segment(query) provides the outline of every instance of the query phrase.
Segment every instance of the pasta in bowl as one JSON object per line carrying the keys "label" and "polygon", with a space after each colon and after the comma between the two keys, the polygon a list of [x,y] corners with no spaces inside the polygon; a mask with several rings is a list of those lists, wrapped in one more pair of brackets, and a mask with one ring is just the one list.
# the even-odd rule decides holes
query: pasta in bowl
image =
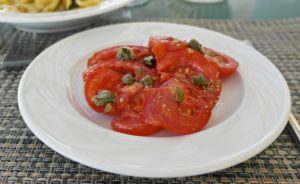
{"label": "pasta in bowl", "polygon": [[84,8],[94,6],[101,4],[103,0],[0,0],[0,11],[9,12],[35,13],[40,12],[49,12],[62,11],[79,8]]}
{"label": "pasta in bowl", "polygon": [[99,15],[115,10],[128,4],[133,0],[0,0],[0,23],[8,23],[21,30],[33,32],[44,33],[48,33],[64,31],[70,30],[90,24],[94,20],[96,20]]}

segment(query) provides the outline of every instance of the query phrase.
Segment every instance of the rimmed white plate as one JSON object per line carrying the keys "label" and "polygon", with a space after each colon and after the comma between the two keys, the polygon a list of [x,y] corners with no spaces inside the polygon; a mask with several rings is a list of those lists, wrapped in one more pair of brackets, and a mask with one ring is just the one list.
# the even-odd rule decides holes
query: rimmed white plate
{"label": "rimmed white plate", "polygon": [[98,5],[93,7],[77,9],[73,10],[56,12],[46,13],[27,13],[5,12],[0,12],[0,22],[12,24],[14,26],[19,29],[32,32],[47,33],[64,31],[73,29],[84,26],[90,23],[94,20],[97,19],[98,15],[112,11],[122,7],[132,2],[132,0],[103,0],[103,2]]}
{"label": "rimmed white plate", "polygon": [[[59,153],[73,160],[91,167],[106,171],[128,175],[148,177],[174,177],[187,176],[208,173],[229,167],[244,161],[259,153],[274,141],[280,134],[287,122],[291,104],[289,89],[283,77],[273,64],[260,53],[237,40],[219,33],[204,29],[185,25],[162,23],[129,23],[102,27],[83,32],[69,37],[53,45],[40,54],[25,71],[20,84],[18,94],[18,100],[21,113],[27,125],[40,140]],[[151,137],[141,137],[122,134],[110,130],[109,117],[98,114],[89,108],[84,99],[83,92],[82,72],[85,68],[86,58],[99,49],[121,44],[146,44],[150,35],[165,35],[187,40],[195,38],[208,47],[221,51],[238,60],[240,65],[236,74],[224,81],[222,94],[210,121],[203,131],[189,135],[177,136],[163,132]]]}

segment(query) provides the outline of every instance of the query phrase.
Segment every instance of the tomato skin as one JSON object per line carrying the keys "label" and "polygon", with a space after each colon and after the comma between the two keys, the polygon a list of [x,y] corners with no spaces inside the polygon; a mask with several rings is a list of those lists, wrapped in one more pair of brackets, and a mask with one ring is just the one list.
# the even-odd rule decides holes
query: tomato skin
{"label": "tomato skin", "polygon": [[[204,104],[200,99],[195,99],[189,96],[185,97],[183,103],[182,101],[180,105],[176,102],[172,93],[169,88],[161,88],[157,89],[153,89],[148,92],[144,109],[142,115],[145,119],[145,122],[157,126],[161,126],[165,128],[170,131],[174,132],[178,134],[188,134],[200,131],[207,123],[211,115],[211,109],[205,109]],[[198,103],[202,105],[194,106]]]}
{"label": "tomato skin", "polygon": [[220,74],[221,78],[226,78],[236,72],[237,69],[239,65],[237,61],[234,59],[220,52],[207,48],[203,48],[205,56],[208,60],[211,63],[216,67]]}
{"label": "tomato skin", "polygon": [[138,99],[137,98],[141,92],[142,90],[143,92],[144,86],[141,84],[136,82],[136,83],[133,84],[129,86],[124,86],[120,89],[116,99],[116,108],[121,112],[127,109],[132,109],[134,110],[138,104],[134,102],[134,99]]}
{"label": "tomato skin", "polygon": [[149,39],[148,46],[150,50],[152,50],[154,46],[155,46],[160,43],[165,42],[173,41],[174,39],[173,37],[159,36],[151,36]]}
{"label": "tomato skin", "polygon": [[[91,108],[92,108],[96,111],[102,113],[104,110],[104,106],[97,106],[93,103],[92,98],[96,95],[99,90],[109,90],[116,93],[121,87],[121,81],[122,75],[117,72],[110,69],[98,67],[99,68],[93,68],[93,70],[90,70],[88,75],[85,76],[85,81],[84,90],[86,99]],[[105,113],[111,115],[120,114],[120,110],[119,112],[115,105],[116,104],[112,104],[112,109],[109,113]]]}
{"label": "tomato skin", "polygon": [[121,116],[112,120],[112,124],[111,125],[113,130],[123,133],[132,135],[143,136],[150,135],[155,133],[161,130],[161,127],[145,123],[140,114],[131,110],[125,110],[121,115]]}
{"label": "tomato skin", "polygon": [[93,68],[105,67],[120,73],[123,74],[131,73],[136,79],[137,81],[147,75],[153,76],[155,75],[155,71],[152,69],[150,69],[144,65],[136,62],[125,62],[114,59],[112,60],[104,61],[88,68],[87,69],[83,74],[83,78],[85,81],[86,76],[88,76],[90,72],[91,69],[91,71],[95,70]]}
{"label": "tomato skin", "polygon": [[[153,37],[151,45],[152,49],[151,50],[156,58],[157,64],[157,72],[169,72],[173,71],[177,68],[182,67],[190,67],[200,72],[208,78],[210,79],[214,78],[218,78],[218,72],[212,64],[208,62],[204,56],[198,52],[188,47],[186,43],[176,40],[172,40],[168,38],[159,40],[159,38]],[[150,41],[151,43],[151,38]]]}
{"label": "tomato skin", "polygon": [[[138,108],[137,105],[130,104],[133,98],[134,100],[137,93],[145,88],[139,81],[147,75],[155,77],[154,71],[139,63],[135,62],[126,62],[115,60],[113,62],[107,61],[101,63],[90,67],[84,72],[83,77],[86,86],[88,86],[90,82],[89,82],[91,78],[94,78],[96,72],[99,74],[98,78],[102,77],[101,76],[101,70],[106,70],[104,69],[110,70],[114,72],[120,76],[115,79],[119,82],[112,83],[119,88],[112,91],[115,92],[115,103],[113,104],[113,108],[112,112],[106,114],[115,114],[113,115],[120,114],[124,109],[133,108]],[[124,85],[121,80],[124,75],[130,73],[135,77],[136,82],[131,85]],[[92,90],[93,95],[88,95],[90,96],[88,102],[92,108],[98,112],[103,112],[104,107],[97,107],[91,100],[96,93],[95,91],[102,89],[102,88],[98,86],[97,88],[98,90]],[[107,85],[113,80],[114,76],[111,76],[111,78],[106,80],[108,84],[101,84],[105,82],[99,82],[99,85]],[[88,88],[85,93],[87,94]],[[110,90],[110,88],[107,89]],[[105,76],[105,71],[104,74]]]}
{"label": "tomato skin", "polygon": [[162,84],[167,81],[173,77],[174,77],[174,73],[161,72],[160,75],[160,84]]}
{"label": "tomato skin", "polygon": [[[124,46],[117,46],[109,48],[97,52],[91,57],[89,59],[87,65],[89,67],[99,64],[106,61],[112,61],[116,59],[117,59],[116,56],[118,48],[122,47]],[[135,53],[136,57],[136,61],[142,63],[143,59],[147,56],[151,55],[150,51],[147,47],[131,45],[126,45],[123,47],[128,47],[132,49]]]}

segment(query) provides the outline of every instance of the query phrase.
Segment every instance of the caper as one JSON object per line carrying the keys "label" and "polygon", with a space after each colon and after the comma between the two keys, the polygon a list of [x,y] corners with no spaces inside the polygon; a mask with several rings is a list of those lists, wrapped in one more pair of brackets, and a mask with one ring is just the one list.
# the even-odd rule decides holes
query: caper
{"label": "caper", "polygon": [[145,57],[143,61],[143,64],[150,68],[154,68],[156,64],[156,61],[154,57],[152,56],[147,56],[149,57]]}
{"label": "caper", "polygon": [[201,75],[195,75],[197,76],[192,76],[192,80],[194,84],[200,86],[204,86],[208,84],[208,81],[205,76]]}
{"label": "caper", "polygon": [[114,95],[111,91],[107,90],[102,90],[98,91],[96,95],[92,98],[93,103],[97,106],[103,106],[107,104],[108,103],[113,103],[114,101]]}
{"label": "caper", "polygon": [[123,61],[134,60],[136,59],[136,56],[133,50],[134,49],[132,49],[128,47],[122,47],[118,48],[116,56],[119,60]]}
{"label": "caper", "polygon": [[147,75],[145,77],[141,79],[141,83],[145,86],[152,86],[154,82],[153,78],[151,76]]}
{"label": "caper", "polygon": [[135,78],[130,74],[127,74],[123,76],[122,79],[123,84],[128,85],[130,85],[134,83],[135,82]]}
{"label": "caper", "polygon": [[202,50],[202,45],[195,39],[193,39],[189,41],[188,46],[189,47],[195,50],[196,51],[202,53],[200,54],[204,54]]}
{"label": "caper", "polygon": [[178,88],[180,87],[175,87],[173,91],[173,92],[176,102],[180,102],[179,103],[183,101],[184,97],[184,93],[183,93],[182,89]]}

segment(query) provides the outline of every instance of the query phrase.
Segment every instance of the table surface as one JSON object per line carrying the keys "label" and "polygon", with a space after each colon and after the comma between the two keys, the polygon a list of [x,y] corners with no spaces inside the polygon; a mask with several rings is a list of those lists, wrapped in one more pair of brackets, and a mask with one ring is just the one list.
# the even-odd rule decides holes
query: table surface
{"label": "table surface", "polygon": [[[17,93],[19,81],[26,67],[15,69],[0,69],[0,183],[106,183],[137,183],[141,184],[166,183],[174,184],[209,183],[300,183],[300,152],[299,143],[294,140],[290,131],[286,128],[273,144],[256,156],[242,163],[227,169],[204,175],[180,178],[163,179],[159,178],[137,178],[109,173],[84,166],[60,155],[38,140],[26,126],[19,112],[17,101]],[[87,27],[63,33],[53,34],[36,35],[35,52],[39,53],[53,43],[69,35],[91,28],[108,24],[113,24],[123,22],[150,21],[172,22],[202,27],[220,32],[241,40],[247,39],[251,41],[256,49],[269,58],[279,69],[287,80],[291,93],[293,105],[292,110],[299,121],[300,117],[300,18],[276,20],[240,20],[225,19],[223,20],[201,19],[193,16],[188,9],[178,9],[174,17],[169,17],[171,12],[164,14],[153,13],[139,16],[138,12],[149,8],[161,0],[153,0],[144,7],[127,8],[113,12],[114,16],[107,14],[91,25]],[[13,39],[17,34],[21,38],[27,37],[29,33],[19,31],[3,23],[0,27],[1,42],[0,49],[0,63],[8,52]],[[187,6],[181,1],[176,1],[167,0],[162,4],[175,6]],[[279,4],[279,0],[273,0]],[[118,14],[122,14],[121,18]]]}

